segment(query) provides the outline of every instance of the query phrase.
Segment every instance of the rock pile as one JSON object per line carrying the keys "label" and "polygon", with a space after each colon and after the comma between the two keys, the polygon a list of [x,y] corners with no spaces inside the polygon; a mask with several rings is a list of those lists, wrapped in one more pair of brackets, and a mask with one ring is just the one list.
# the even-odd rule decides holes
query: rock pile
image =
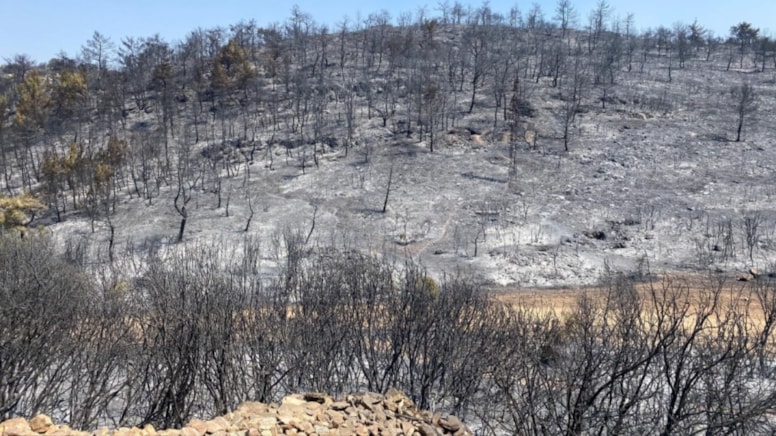
{"label": "rock pile", "polygon": [[156,431],[151,425],[141,428],[121,428],[114,430],[103,428],[93,432],[74,431],[65,425],[55,425],[50,418],[44,415],[39,415],[31,419],[15,418],[0,423],[0,435],[5,436],[172,436],[276,436],[283,435],[310,436],[314,435],[343,436],[347,435],[366,436],[438,436],[442,435],[471,436],[472,432],[456,417],[451,415],[444,417],[439,413],[418,410],[409,398],[396,390],[390,390],[384,395],[372,393],[355,394],[338,401],[324,394],[313,393],[292,395],[284,398],[279,405],[254,402],[243,403],[234,412],[208,421],[193,419],[181,429]]}

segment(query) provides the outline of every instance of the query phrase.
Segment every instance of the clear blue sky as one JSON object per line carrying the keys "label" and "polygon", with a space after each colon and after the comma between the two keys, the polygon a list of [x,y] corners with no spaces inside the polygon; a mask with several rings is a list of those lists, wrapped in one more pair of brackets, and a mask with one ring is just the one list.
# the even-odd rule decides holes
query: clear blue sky
{"label": "clear blue sky", "polygon": [[[273,0],[0,0],[0,62],[18,53],[27,54],[37,61],[46,61],[62,50],[73,58],[95,30],[109,37],[118,44],[123,36],[146,37],[158,33],[167,41],[182,40],[188,32],[198,27],[206,28],[231,25],[242,20],[254,19],[260,25],[286,20],[294,3],[313,16],[316,22],[328,24],[333,27],[347,16],[352,22],[358,14],[363,17],[385,8],[394,18],[402,12],[416,12],[419,7],[425,7],[429,14],[437,15],[439,0],[333,0],[325,1],[303,0],[292,1]],[[776,28],[776,0],[608,0],[616,17],[634,13],[637,29],[661,25],[670,26],[677,22],[691,23],[696,18],[701,25],[712,30],[718,35],[727,36],[729,27],[742,21],[748,21],[768,34]],[[492,10],[507,13],[514,4],[525,14],[533,3],[540,5],[547,20],[552,18],[557,0],[518,1],[510,0],[490,0]],[[581,20],[586,19],[597,0],[572,0]],[[480,1],[473,2],[459,1],[463,4],[482,5]]]}

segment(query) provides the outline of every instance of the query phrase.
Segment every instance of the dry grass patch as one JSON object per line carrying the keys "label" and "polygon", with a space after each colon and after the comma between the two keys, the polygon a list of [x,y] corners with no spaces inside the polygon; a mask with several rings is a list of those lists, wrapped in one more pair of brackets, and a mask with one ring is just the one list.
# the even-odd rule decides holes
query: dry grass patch
{"label": "dry grass patch", "polygon": [[[714,326],[727,321],[733,316],[740,316],[739,321],[745,322],[748,328],[760,331],[776,309],[776,283],[765,278],[743,282],[737,281],[735,276],[713,276],[698,274],[660,276],[651,281],[637,282],[633,283],[633,287],[638,294],[645,319],[654,318],[658,308],[666,310],[667,305],[680,309],[686,307],[685,324],[693,324],[697,316],[705,314],[709,315],[708,326]],[[610,292],[618,292],[614,286],[594,286],[544,289],[534,288],[513,288],[496,290],[492,296],[495,300],[512,306],[531,309],[542,315],[552,314],[565,321],[574,312],[583,296],[602,304],[611,296]]]}

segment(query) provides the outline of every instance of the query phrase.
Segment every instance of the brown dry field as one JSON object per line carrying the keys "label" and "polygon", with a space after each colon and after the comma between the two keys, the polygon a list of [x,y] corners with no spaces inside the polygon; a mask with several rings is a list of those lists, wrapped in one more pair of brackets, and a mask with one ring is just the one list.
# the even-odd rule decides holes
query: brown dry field
{"label": "brown dry field", "polygon": [[[745,281],[738,281],[739,275],[674,274],[656,277],[652,280],[636,283],[635,287],[647,308],[651,307],[653,291],[659,296],[665,284],[670,283],[673,288],[683,290],[677,294],[668,293],[668,295],[678,295],[679,300],[689,302],[690,306],[689,314],[694,314],[703,302],[709,298],[711,289],[720,289],[716,313],[720,314],[733,307],[736,313],[748,315],[749,320],[753,326],[760,327],[764,320],[764,311],[755,292],[756,288],[766,284],[773,289],[776,285],[766,277],[761,277],[755,280]],[[516,306],[533,309],[540,313],[552,313],[562,319],[572,312],[581,296],[586,295],[594,299],[604,299],[608,289],[604,286],[581,286],[579,287],[547,288],[501,288],[494,290],[492,295],[495,300]]]}

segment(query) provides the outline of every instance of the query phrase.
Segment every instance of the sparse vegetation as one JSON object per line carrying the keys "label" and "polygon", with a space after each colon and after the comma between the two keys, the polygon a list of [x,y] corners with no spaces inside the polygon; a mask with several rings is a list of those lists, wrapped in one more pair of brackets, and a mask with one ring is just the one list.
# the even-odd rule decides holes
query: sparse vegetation
{"label": "sparse vegetation", "polygon": [[0,237],[0,363],[3,375],[0,391],[3,418],[43,411],[82,429],[103,425],[180,427],[192,417],[222,414],[248,399],[269,402],[298,391],[345,392],[403,390],[421,407],[446,410],[469,421],[484,434],[537,434],[545,429],[570,434],[597,432],[682,434],[695,430],[738,434],[767,433],[775,430],[769,414],[776,405],[771,384],[776,357],[772,330],[776,285],[767,279],[755,282],[659,280],[637,283],[618,272],[604,277],[600,289],[580,294],[558,312],[524,301],[518,304],[489,297],[482,286],[460,275],[437,282],[414,262],[399,263],[333,247],[311,250],[303,248],[301,235],[287,234],[283,239],[287,266],[264,285],[255,279],[260,272],[257,241],[248,239],[241,247],[212,246],[179,247],[164,257],[154,257],[136,279],[126,280],[123,273],[106,270],[95,278],[52,252],[49,237]]}

